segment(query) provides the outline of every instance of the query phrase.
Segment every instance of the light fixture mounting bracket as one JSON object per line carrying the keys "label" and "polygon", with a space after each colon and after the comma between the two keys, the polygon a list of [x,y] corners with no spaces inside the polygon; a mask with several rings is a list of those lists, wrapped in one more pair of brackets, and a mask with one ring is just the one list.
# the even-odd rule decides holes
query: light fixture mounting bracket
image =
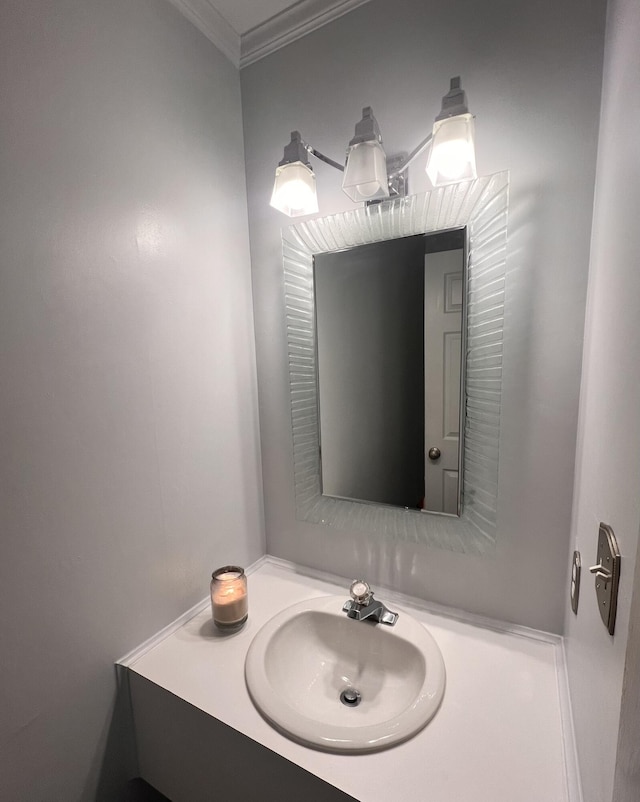
{"label": "light fixture mounting bracket", "polygon": [[405,197],[409,194],[409,183],[408,172],[402,168],[407,160],[407,152],[402,152],[386,158],[389,192],[389,197],[369,201],[365,201],[365,206],[369,206],[374,205],[398,198]]}
{"label": "light fixture mounting bracket", "polygon": [[398,197],[404,197],[408,195],[409,187],[408,172],[401,169],[407,160],[408,156],[406,152],[402,152],[391,156],[387,158],[387,172],[389,179],[389,188],[391,198]]}

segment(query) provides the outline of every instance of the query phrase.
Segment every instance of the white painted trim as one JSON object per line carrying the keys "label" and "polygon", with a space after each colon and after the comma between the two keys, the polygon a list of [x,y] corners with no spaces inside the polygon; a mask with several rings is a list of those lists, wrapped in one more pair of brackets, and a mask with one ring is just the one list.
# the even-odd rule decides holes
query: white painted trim
{"label": "white painted trim", "polygon": [[[131,668],[135,662],[161,642],[174,633],[190,620],[201,612],[211,603],[208,595],[177,618],[134,649],[116,661],[116,667]],[[264,563],[268,561],[268,557],[263,555],[245,569],[245,574],[250,575],[261,567]]]}
{"label": "white painted trim", "polygon": [[353,10],[370,0],[301,0],[292,6],[243,34],[241,38],[240,68],[247,66]]}
{"label": "white painted trim", "polygon": [[246,32],[241,36],[217,9],[211,0],[168,0],[239,68],[249,65],[275,51],[357,8],[370,0],[301,0]]}
{"label": "white painted trim", "polygon": [[567,797],[570,802],[583,802],[583,797],[574,727],[566,657],[565,642],[563,638],[560,646],[556,651],[556,674],[558,682],[558,688],[560,712],[563,735],[563,743],[567,788]]}
{"label": "white painted trim", "polygon": [[241,42],[241,37],[209,0],[168,0],[190,21],[239,69],[240,64]]}

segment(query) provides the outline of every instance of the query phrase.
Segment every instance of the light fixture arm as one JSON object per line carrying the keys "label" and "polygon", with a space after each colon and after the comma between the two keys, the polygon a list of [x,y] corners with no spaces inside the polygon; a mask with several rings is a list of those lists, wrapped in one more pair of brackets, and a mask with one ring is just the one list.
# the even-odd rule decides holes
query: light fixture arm
{"label": "light fixture arm", "polygon": [[283,159],[279,163],[280,167],[293,163],[300,162],[308,166],[309,162],[307,154],[312,155],[340,171],[344,171],[344,166],[338,163],[321,153],[306,142],[298,131],[291,131],[291,141],[285,146]]}
{"label": "light fixture arm", "polygon": [[399,166],[395,167],[393,171],[390,175],[390,179],[405,172],[414,160],[421,155],[431,142],[433,138],[433,134],[431,131],[427,136],[402,162]]}
{"label": "light fixture arm", "polygon": [[340,164],[337,162],[326,156],[316,149],[310,145],[303,141],[304,146],[308,153],[329,165],[342,172],[344,172],[344,165]]}

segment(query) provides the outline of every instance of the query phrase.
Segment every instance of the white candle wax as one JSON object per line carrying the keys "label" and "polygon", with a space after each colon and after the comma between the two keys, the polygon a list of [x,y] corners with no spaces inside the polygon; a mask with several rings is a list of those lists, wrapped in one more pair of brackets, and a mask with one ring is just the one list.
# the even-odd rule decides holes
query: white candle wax
{"label": "white candle wax", "polygon": [[247,591],[244,578],[236,572],[226,572],[215,576],[218,581],[214,583],[212,595],[212,604],[214,621],[221,624],[230,625],[241,622],[246,616],[248,609]]}

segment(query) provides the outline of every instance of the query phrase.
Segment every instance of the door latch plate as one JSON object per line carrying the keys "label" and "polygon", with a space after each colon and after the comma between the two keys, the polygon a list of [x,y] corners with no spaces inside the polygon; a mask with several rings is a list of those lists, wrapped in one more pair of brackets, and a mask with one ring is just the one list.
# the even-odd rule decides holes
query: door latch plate
{"label": "door latch plate", "polygon": [[595,586],[598,606],[602,620],[611,635],[614,635],[617,604],[617,600],[621,559],[615,536],[611,527],[604,523],[600,523],[598,541],[597,557],[598,563],[589,569],[595,576]]}

